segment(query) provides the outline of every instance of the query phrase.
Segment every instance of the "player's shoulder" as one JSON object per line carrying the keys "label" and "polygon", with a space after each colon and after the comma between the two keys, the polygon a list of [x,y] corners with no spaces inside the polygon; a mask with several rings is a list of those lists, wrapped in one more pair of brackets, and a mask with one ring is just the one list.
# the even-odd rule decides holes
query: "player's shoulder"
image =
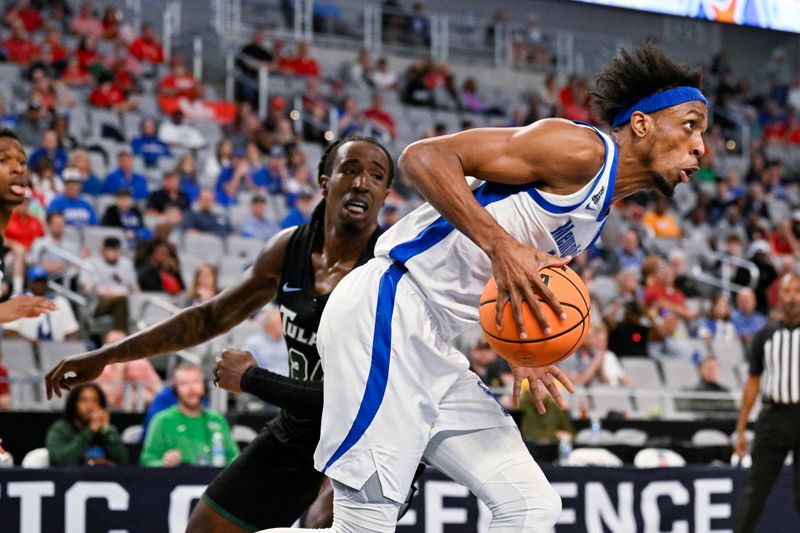
{"label": "player's shoulder", "polygon": [[562,176],[582,179],[593,177],[603,165],[607,152],[606,142],[598,130],[565,119],[549,118],[537,121],[521,129],[516,135],[523,138],[525,146],[530,147],[528,153],[549,176]]}

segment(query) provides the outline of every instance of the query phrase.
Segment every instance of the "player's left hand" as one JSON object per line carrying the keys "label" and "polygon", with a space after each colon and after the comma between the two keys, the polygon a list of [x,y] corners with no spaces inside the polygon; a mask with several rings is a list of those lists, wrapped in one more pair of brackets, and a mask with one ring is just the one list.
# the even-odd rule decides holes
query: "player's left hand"
{"label": "player's left hand", "polygon": [[511,365],[514,380],[512,401],[515,408],[519,407],[521,388],[524,379],[528,379],[530,391],[536,405],[537,411],[543,415],[546,411],[544,403],[544,393],[539,385],[540,382],[550,395],[563,410],[569,407],[562,395],[557,384],[559,382],[570,392],[574,392],[575,388],[567,375],[554,365],[543,367],[525,367],[517,366]]}
{"label": "player's left hand", "polygon": [[230,348],[223,351],[221,355],[216,359],[216,366],[214,371],[215,383],[221,388],[230,392],[237,393],[242,393],[240,382],[243,374],[249,367],[258,364],[250,352],[231,349]]}

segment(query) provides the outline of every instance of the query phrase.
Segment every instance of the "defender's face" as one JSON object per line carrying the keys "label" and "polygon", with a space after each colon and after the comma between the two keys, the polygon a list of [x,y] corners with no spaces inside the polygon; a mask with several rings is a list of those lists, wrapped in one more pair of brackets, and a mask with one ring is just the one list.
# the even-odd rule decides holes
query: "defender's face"
{"label": "defender's face", "polygon": [[372,143],[364,141],[352,141],[344,144],[338,148],[333,164],[331,176],[321,176],[321,185],[327,204],[327,209],[331,209],[343,226],[361,229],[376,225],[379,213],[388,194],[388,182],[391,163],[382,149]]}
{"label": "defender's face", "polygon": [[699,169],[699,161],[706,151],[702,135],[707,127],[707,108],[702,102],[694,101],[685,103],[653,113],[653,137],[650,153],[650,170],[655,188],[671,197],[677,184],[688,182],[691,175]]}
{"label": "defender's face", "polygon": [[19,142],[11,138],[0,138],[0,203],[9,204],[15,206],[23,202],[26,188],[28,184],[28,171],[26,155],[22,146]]}

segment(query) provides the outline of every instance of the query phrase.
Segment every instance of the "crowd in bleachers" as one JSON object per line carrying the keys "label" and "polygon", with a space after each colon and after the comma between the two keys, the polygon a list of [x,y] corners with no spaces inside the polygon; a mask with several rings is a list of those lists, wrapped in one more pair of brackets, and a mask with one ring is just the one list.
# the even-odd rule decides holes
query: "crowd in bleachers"
{"label": "crowd in bleachers", "polygon": [[[281,229],[308,221],[319,195],[314,174],[323,146],[337,136],[357,133],[378,136],[395,150],[417,139],[484,125],[519,126],[550,116],[597,123],[588,100],[589,81],[576,76],[562,82],[554,76],[512,95],[459,74],[458,67],[423,58],[401,73],[394,70],[390,60],[359,51],[344,65],[319,65],[308,43],[284,44],[259,28],[237,54],[235,103],[218,99],[216,86],[195,78],[179,53],[167,58],[155,29],[145,23],[137,33],[112,5],[104,10],[86,0],[73,12],[68,1],[17,1],[7,6],[0,31],[0,126],[13,128],[27,149],[31,179],[26,201],[15,211],[6,234],[6,296],[28,291],[50,295],[49,281],[66,289],[58,308],[73,317],[24,320],[4,326],[4,335],[40,342],[28,368],[9,363],[13,356],[5,346],[3,361],[16,376],[30,376],[30,369],[48,370],[43,345],[78,339],[88,347],[133,330],[188,304],[205,301],[238,277],[264,242]],[[591,391],[611,387],[736,390],[743,384],[748,342],[776,309],[777,279],[800,259],[800,188],[797,181],[800,139],[800,78],[793,79],[784,54],[778,50],[757,76],[732,72],[723,53],[705,70],[713,117],[701,168],[688,187],[679,187],[674,200],[643,194],[618,202],[601,241],[572,262],[593,293],[593,327],[588,341],[564,366],[574,381]],[[515,43],[515,61],[550,64],[534,17]],[[380,220],[387,227],[418,204],[422,199],[399,177]],[[508,386],[509,374],[490,354],[472,363],[491,386]],[[629,416],[661,415],[649,400],[632,395],[610,407]],[[261,334],[261,348],[274,351],[274,320],[247,326],[247,336]],[[424,5],[417,3],[403,22],[414,27],[414,42],[425,43]],[[258,76],[263,67],[270,72],[270,96],[264,118],[258,116]],[[574,414],[584,415],[605,405],[600,397],[582,397],[574,404]],[[10,397],[35,400],[39,391],[14,395],[0,382],[0,409],[13,407]],[[148,305],[141,292],[157,293],[165,304]],[[315,26],[325,27],[326,13],[315,13]],[[716,363],[701,371],[700,363],[713,356]],[[750,139],[748,147],[738,146],[733,139]]]}

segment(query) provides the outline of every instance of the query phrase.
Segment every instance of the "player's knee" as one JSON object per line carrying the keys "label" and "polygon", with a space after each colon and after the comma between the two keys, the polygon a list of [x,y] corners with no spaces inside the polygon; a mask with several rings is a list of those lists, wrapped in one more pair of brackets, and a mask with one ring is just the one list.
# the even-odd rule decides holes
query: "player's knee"
{"label": "player's knee", "polygon": [[562,501],[560,496],[551,485],[548,485],[542,496],[544,501],[541,519],[544,524],[549,524],[545,530],[548,531],[554,526],[560,515],[562,510]]}
{"label": "player's knee", "polygon": [[487,505],[492,513],[492,526],[500,530],[517,531],[528,533],[549,532],[556,522],[561,512],[562,507],[560,495],[546,482],[542,483],[534,478],[528,480],[511,482],[500,488],[494,483],[486,484],[477,494]]}

